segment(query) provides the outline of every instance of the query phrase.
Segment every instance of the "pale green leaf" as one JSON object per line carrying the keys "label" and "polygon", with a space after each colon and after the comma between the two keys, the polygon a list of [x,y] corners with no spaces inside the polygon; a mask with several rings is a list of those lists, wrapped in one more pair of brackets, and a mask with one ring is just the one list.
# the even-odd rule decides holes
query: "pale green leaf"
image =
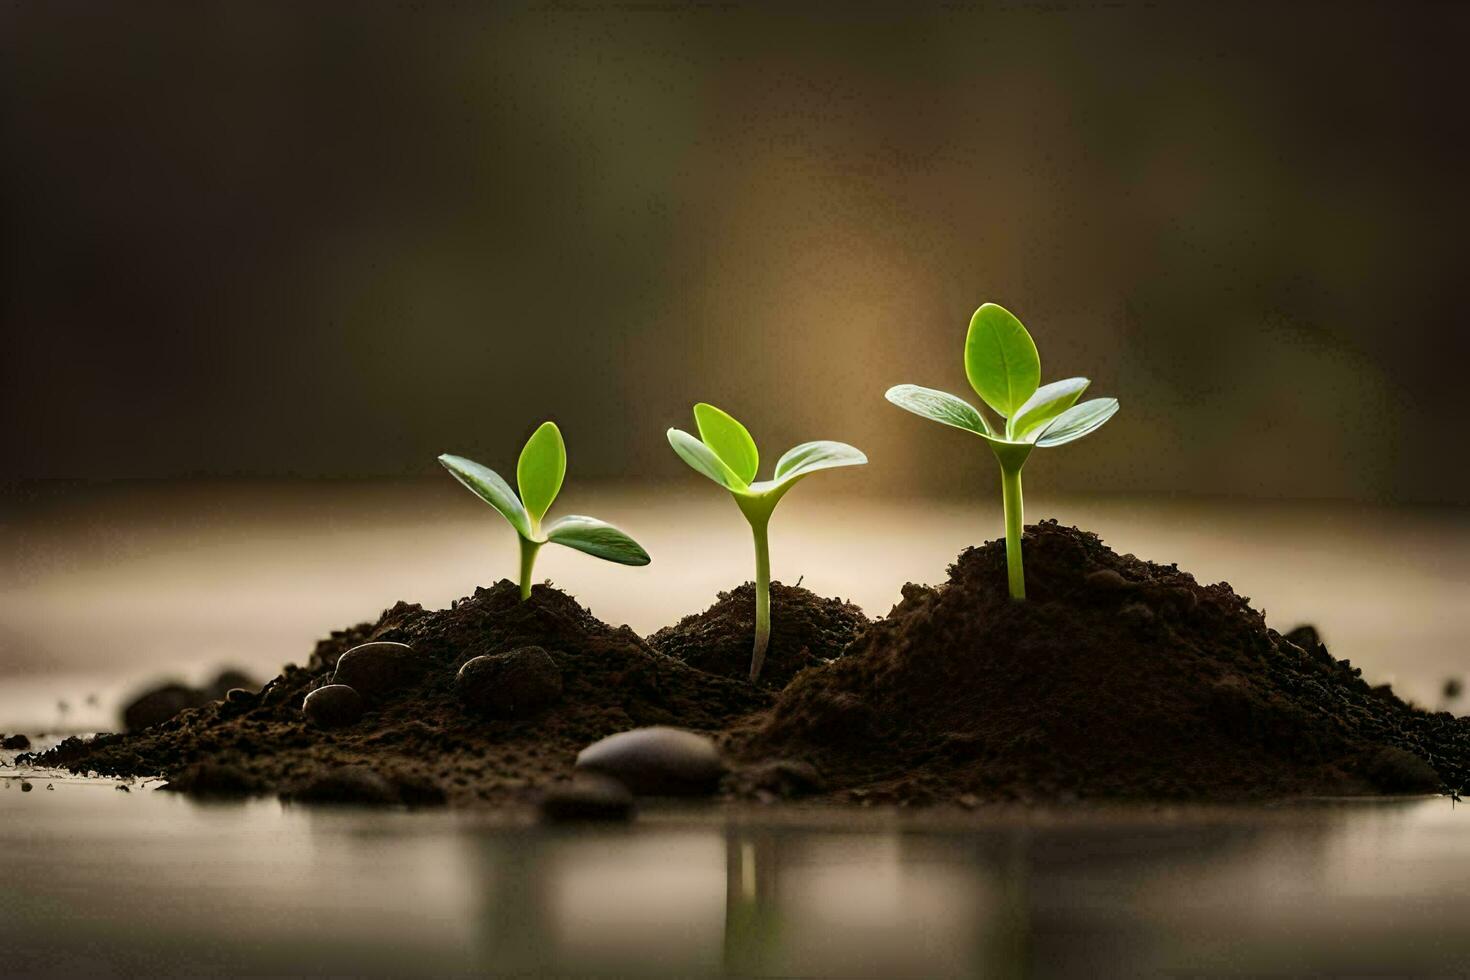
{"label": "pale green leaf", "polygon": [[715,452],[738,478],[747,484],[754,479],[758,470],[758,452],[756,444],[746,428],[739,421],[720,409],[707,403],[698,403],[693,410],[701,440]]}
{"label": "pale green leaf", "polygon": [[1009,418],[1035,393],[1040,381],[1039,355],[1033,341],[1019,320],[1008,311],[994,303],[985,303],[972,316],[965,346],[965,370],[972,387],[989,406],[1002,416]]}
{"label": "pale green leaf", "polygon": [[557,520],[546,528],[546,535],[548,540],[606,560],[626,565],[647,565],[651,560],[646,551],[624,532],[610,524],[594,518],[580,515],[568,515]]}
{"label": "pale green leaf", "polygon": [[981,412],[962,399],[946,392],[910,384],[893,386],[885,394],[885,398],[899,407],[925,418],[982,435],[995,433]]}
{"label": "pale green leaf", "polygon": [[776,466],[771,486],[787,484],[823,469],[865,464],[868,460],[864,453],[847,444],[834,441],[821,440],[801,444],[791,449],[781,457]]}
{"label": "pale green leaf", "polygon": [[1007,430],[1012,439],[1022,439],[1030,432],[1040,433],[1042,427],[1073,405],[1090,383],[1086,378],[1076,377],[1046,384],[1040,387],[1024,405],[1020,407],[1008,423]]}
{"label": "pale green leaf", "polygon": [[720,485],[734,492],[744,492],[748,487],[714,451],[703,442],[682,430],[672,428],[667,431],[667,437],[673,449],[690,467]]}
{"label": "pale green leaf", "polygon": [[563,440],[558,428],[552,421],[546,421],[527,440],[518,460],[517,477],[522,503],[534,521],[540,521],[560,491],[566,470],[566,454]]}
{"label": "pale green leaf", "polygon": [[1116,398],[1100,398],[1090,400],[1074,406],[1061,414],[1048,425],[1036,440],[1036,445],[1040,447],[1054,447],[1082,438],[1101,426],[1118,411],[1119,404]]}
{"label": "pale green leaf", "polygon": [[494,471],[476,462],[456,455],[445,454],[438,457],[439,461],[458,481],[496,509],[523,538],[532,539],[531,523],[529,516],[519,500],[506,482]]}

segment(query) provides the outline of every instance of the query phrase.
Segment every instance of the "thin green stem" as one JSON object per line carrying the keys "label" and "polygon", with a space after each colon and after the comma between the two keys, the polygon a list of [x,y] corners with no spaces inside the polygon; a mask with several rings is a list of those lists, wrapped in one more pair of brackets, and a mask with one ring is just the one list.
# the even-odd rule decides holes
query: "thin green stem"
{"label": "thin green stem", "polygon": [[768,524],[766,520],[751,520],[754,539],[756,564],[756,614],[754,640],[749,680],[755,684],[760,674],[770,638],[770,566],[768,536]]}
{"label": "thin green stem", "polygon": [[531,541],[523,537],[519,537],[520,549],[520,594],[522,601],[528,599],[531,593],[533,568],[541,543]]}
{"label": "thin green stem", "polygon": [[1023,565],[1021,538],[1024,522],[1021,470],[1020,466],[1012,468],[1002,465],[1002,481],[1006,536],[1006,551],[1009,589],[1011,597],[1018,600],[1025,599],[1025,583]]}

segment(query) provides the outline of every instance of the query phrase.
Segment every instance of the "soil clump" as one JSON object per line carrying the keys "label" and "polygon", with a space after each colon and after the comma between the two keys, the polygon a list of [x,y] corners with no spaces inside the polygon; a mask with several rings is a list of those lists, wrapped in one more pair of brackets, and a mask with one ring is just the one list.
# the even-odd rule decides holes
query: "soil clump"
{"label": "soil clump", "polygon": [[[339,631],[319,643],[306,667],[292,665],[247,700],[224,700],[189,709],[143,732],[68,740],[30,762],[110,775],[165,775],[173,789],[217,797],[274,793],[293,800],[416,804],[530,801],[540,789],[572,774],[578,751],[607,736],[641,726],[669,725],[713,735],[769,705],[770,695],[749,685],[702,673],[656,651],[627,627],[608,627],[564,592],[539,584],[524,604],[514,583],[503,581],[438,612],[400,602],[374,622]],[[539,712],[504,715],[466,710],[455,687],[458,670],[472,659],[538,646],[558,669],[563,687],[559,700]],[[422,670],[395,672],[397,686],[378,687],[360,721],[338,728],[319,728],[302,714],[305,696],[332,683],[337,662],[347,650],[375,640],[409,645]]]}
{"label": "soil clump", "polygon": [[1009,599],[1003,540],[962,552],[941,588],[906,585],[902,601],[830,666],[801,674],[781,693],[773,710],[739,740],[738,755],[747,760],[786,758],[808,762],[820,772],[832,799],[917,804],[970,800],[1181,799],[1253,799],[1321,794],[1450,790],[1470,782],[1470,719],[1419,710],[1403,702],[1385,685],[1371,688],[1349,662],[1332,659],[1312,629],[1295,632],[1303,647],[1266,627],[1264,617],[1226,584],[1202,585],[1186,572],[1113,552],[1091,533],[1045,521],[1024,532],[1027,601]]}
{"label": "soil clump", "polygon": [[[868,627],[870,621],[860,608],[844,600],[819,596],[806,589],[771,582],[771,635],[759,682],[763,687],[782,689],[801,670],[822,665],[841,655],[844,648]],[[648,637],[655,649],[707,672],[744,681],[749,676],[755,620],[755,588],[749,581],[728,592],[718,593],[716,602],[705,611],[688,616]]]}

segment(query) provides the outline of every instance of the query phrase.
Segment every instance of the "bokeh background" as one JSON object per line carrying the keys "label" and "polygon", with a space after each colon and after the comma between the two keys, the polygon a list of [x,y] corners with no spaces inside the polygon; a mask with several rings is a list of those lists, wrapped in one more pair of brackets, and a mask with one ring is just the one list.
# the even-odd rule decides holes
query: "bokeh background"
{"label": "bokeh background", "polygon": [[438,452],[453,450],[502,464],[543,416],[563,424],[579,477],[676,477],[682,469],[661,435],[702,398],[729,408],[772,448],[815,437],[845,438],[870,452],[864,490],[969,493],[994,464],[951,432],[896,412],[880,395],[898,381],[965,391],[959,351],[969,313],[986,299],[1008,305],[1033,329],[1048,378],[1084,373],[1125,406],[1107,432],[1033,468],[1061,490],[1465,504],[1470,498],[1460,378],[1470,347],[1462,310],[1468,140],[1461,65],[1470,7],[1457,3],[537,4],[527,3],[8,3],[0,12],[0,326],[0,457],[6,478],[430,475]]}

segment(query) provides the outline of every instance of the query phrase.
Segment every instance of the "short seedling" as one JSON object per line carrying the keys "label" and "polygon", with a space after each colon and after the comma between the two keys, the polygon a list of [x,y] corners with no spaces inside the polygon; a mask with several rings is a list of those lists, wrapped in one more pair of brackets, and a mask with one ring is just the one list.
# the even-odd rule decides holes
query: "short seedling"
{"label": "short seedling", "polygon": [[437,458],[458,481],[497,510],[517,532],[520,545],[520,594],[523,601],[530,596],[533,565],[540,547],[548,542],[560,544],[618,564],[641,566],[650,563],[649,555],[633,539],[612,525],[592,517],[568,515],[542,527],[542,519],[561,489],[566,469],[565,446],[557,425],[547,420],[532,435],[521,451],[516,471],[519,497],[496,472],[467,458],[446,454]]}
{"label": "short seedling", "polygon": [[942,391],[905,384],[888,389],[885,397],[895,405],[926,418],[969,431],[985,440],[1001,466],[1009,592],[1014,599],[1025,598],[1025,586],[1021,547],[1023,520],[1021,469],[1034,448],[1058,446],[1084,437],[1104,424],[1120,407],[1116,398],[1100,398],[1076,403],[1090,381],[1083,377],[1070,378],[1040,386],[1040,362],[1034,342],[1018,319],[999,305],[986,303],[972,315],[965,347],[965,371],[972,387],[985,403],[1006,421],[998,431],[980,411],[961,398]]}
{"label": "short seedling", "polygon": [[756,443],[742,423],[712,405],[700,403],[693,410],[700,435],[698,439],[676,427],[668,430],[667,437],[674,450],[689,466],[729,491],[753,530],[756,562],[756,620],[750,674],[752,684],[758,680],[770,638],[770,568],[767,524],[778,502],[799,480],[819,470],[867,463],[866,455],[848,444],[832,441],[812,441],[795,446],[778,460],[771,480],[755,482],[759,459]]}

